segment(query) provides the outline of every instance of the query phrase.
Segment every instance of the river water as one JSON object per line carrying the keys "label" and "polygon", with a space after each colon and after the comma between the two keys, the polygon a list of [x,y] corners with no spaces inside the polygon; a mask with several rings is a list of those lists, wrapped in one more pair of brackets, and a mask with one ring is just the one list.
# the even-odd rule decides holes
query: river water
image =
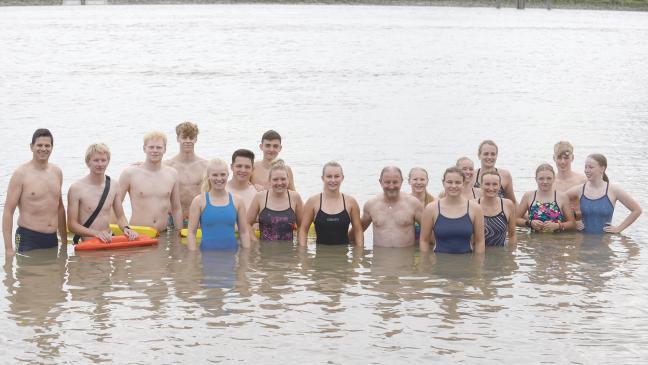
{"label": "river water", "polygon": [[[142,159],[141,136],[154,128],[173,136],[175,124],[188,118],[201,126],[197,151],[201,156],[227,158],[235,148],[256,149],[262,132],[273,127],[284,136],[282,156],[295,170],[297,190],[305,197],[319,192],[321,164],[336,159],[345,167],[344,191],[365,202],[379,190],[378,171],[386,164],[427,167],[431,175],[430,191],[439,192],[442,170],[463,154],[474,158],[480,140],[493,138],[500,146],[498,165],[511,170],[517,195],[534,188],[533,171],[540,162],[551,160],[553,143],[564,138],[575,144],[575,169],[581,169],[587,153],[600,152],[608,156],[610,177],[648,208],[647,173],[638,162],[648,153],[648,14],[631,12],[414,7],[265,5],[178,6],[0,7],[0,199],[3,203],[11,171],[31,157],[27,144],[35,127],[50,127],[56,139],[52,160],[64,170],[64,189],[87,172],[82,157],[88,143],[104,140],[114,151],[109,173],[116,177],[129,162]],[[189,254],[174,236],[162,236],[159,247],[75,255],[73,251],[39,252],[4,260],[0,289],[0,363],[233,363],[322,363],[335,364],[404,363],[417,360],[491,364],[512,363],[644,363],[648,358],[648,258],[646,214],[622,234],[594,239],[575,234],[530,235],[520,229],[518,247],[487,250],[484,260],[466,255],[421,255],[414,249],[372,249],[370,229],[365,250],[310,246],[306,249],[270,243],[235,253]],[[614,223],[628,214],[618,203]],[[171,138],[168,156],[178,152]]]}

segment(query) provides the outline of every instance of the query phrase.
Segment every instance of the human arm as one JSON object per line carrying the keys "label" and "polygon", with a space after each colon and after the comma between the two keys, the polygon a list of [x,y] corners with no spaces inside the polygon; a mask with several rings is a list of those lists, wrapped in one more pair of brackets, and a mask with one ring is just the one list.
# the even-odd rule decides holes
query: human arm
{"label": "human arm", "polygon": [[309,228],[314,219],[314,209],[315,199],[311,197],[307,201],[302,210],[301,224],[299,225],[298,238],[298,242],[300,246],[306,246],[307,242]]}
{"label": "human arm", "polygon": [[611,185],[613,192],[616,196],[619,201],[629,210],[630,210],[630,214],[617,226],[608,225],[604,227],[604,231],[608,233],[619,233],[632,224],[642,213],[642,209],[636,201],[626,192],[620,187],[615,184]]}
{"label": "human arm", "polygon": [[302,214],[303,206],[303,202],[301,197],[297,192],[293,192],[294,209],[296,218],[296,223],[297,227],[300,227],[301,223]]}
{"label": "human arm", "polygon": [[257,220],[260,209],[259,196],[261,196],[257,193],[250,204],[250,207],[246,214],[247,216],[246,218],[248,222],[248,224],[253,225]]}
{"label": "human arm", "polygon": [[372,200],[366,202],[363,207],[363,211],[361,219],[361,223],[362,231],[364,232],[369,226],[372,222],[371,210]]}
{"label": "human arm", "polygon": [[576,223],[573,210],[571,209],[571,205],[569,199],[566,194],[562,193],[557,193],[557,198],[559,206],[564,218],[564,222],[560,223],[553,223],[554,226],[558,224],[558,227],[554,227],[553,231],[560,230],[576,230]]}
{"label": "human arm", "polygon": [[[122,231],[131,241],[138,237],[138,233],[128,227],[128,222],[126,218],[124,213],[122,201],[117,196],[113,199],[112,210],[115,214],[116,222]],[[119,183],[115,182],[115,188],[118,195],[120,190]]]}
{"label": "human arm", "polygon": [[429,251],[430,247],[430,240],[432,233],[434,223],[436,219],[436,204],[429,204],[423,211],[421,217],[421,226],[419,240],[419,246],[421,252],[425,252]]}
{"label": "human arm", "polygon": [[251,229],[248,223],[245,205],[241,199],[234,197],[234,203],[237,213],[237,223],[240,243],[243,248],[248,248],[251,246],[250,237],[250,233]]}
{"label": "human arm", "polygon": [[197,195],[193,200],[190,206],[187,234],[187,247],[190,251],[194,251],[197,249],[196,238],[196,234],[198,227],[200,216],[202,212],[203,208],[202,195]]}
{"label": "human arm", "polygon": [[[67,236],[67,230],[66,217],[65,206],[64,206],[61,193],[59,193],[58,210],[58,230],[61,241],[63,245],[67,245],[68,241]],[[59,178],[59,191],[62,191],[62,184],[63,178],[62,173],[60,169],[56,168],[56,171]]]}
{"label": "human arm", "polygon": [[501,169],[500,173],[502,177],[502,186],[504,189],[504,197],[511,200],[515,205],[517,203],[514,191],[513,185],[513,181],[512,176],[509,171]]}
{"label": "human arm", "polygon": [[[531,223],[528,219],[527,215],[529,204],[528,202],[530,194],[531,193],[527,192],[523,196],[520,202],[517,206],[515,210],[515,217],[516,225],[520,227],[530,227],[529,224]],[[515,205],[515,202],[512,203]]]}
{"label": "human arm", "polygon": [[8,186],[4,208],[2,222],[3,236],[5,247],[5,255],[8,257],[14,255],[13,238],[13,218],[15,210],[18,205],[22,191],[22,183],[23,177],[21,171],[16,171],[11,178]]}
{"label": "human arm", "polygon": [[511,200],[504,199],[505,208],[509,213],[507,217],[508,227],[508,241],[509,245],[516,245],[517,243],[516,233],[515,206]]}
{"label": "human arm", "polygon": [[352,226],[351,230],[349,234],[353,239],[354,244],[355,243],[356,247],[364,247],[364,231],[362,228],[363,226],[360,214],[360,210],[359,205],[355,199],[351,197],[348,197],[350,211],[351,226]]}
{"label": "human arm", "polygon": [[424,207],[422,203],[417,199],[413,198],[415,199],[412,199],[414,207],[414,221],[420,225],[421,221],[422,214]]}
{"label": "human arm", "polygon": [[476,253],[485,253],[485,238],[484,217],[483,212],[481,206],[472,201],[472,204],[469,203],[471,207],[471,211],[473,212],[473,251]]}
{"label": "human arm", "polygon": [[177,230],[179,236],[183,227],[183,220],[181,202],[180,198],[179,183],[179,178],[176,170],[172,168],[174,179],[174,183],[171,194],[170,199],[171,207],[171,211],[173,219],[173,225]]}
{"label": "human arm", "polygon": [[292,170],[289,166],[286,166],[286,168],[288,176],[289,183],[288,185],[288,189],[294,191],[296,190],[294,182],[294,176]]}

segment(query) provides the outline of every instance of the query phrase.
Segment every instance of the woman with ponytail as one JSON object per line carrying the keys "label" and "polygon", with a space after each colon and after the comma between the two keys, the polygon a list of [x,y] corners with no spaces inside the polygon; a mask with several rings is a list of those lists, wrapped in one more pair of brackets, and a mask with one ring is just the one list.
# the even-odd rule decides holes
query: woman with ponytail
{"label": "woman with ponytail", "polygon": [[[632,224],[642,214],[642,209],[636,201],[617,184],[611,184],[606,174],[607,160],[602,154],[591,154],[586,159],[584,172],[587,178],[586,182],[570,189],[567,194],[572,199],[578,199],[583,220],[576,223],[578,229],[590,234],[619,233]],[[615,204],[618,199],[631,213],[617,226],[612,226],[611,222]]]}

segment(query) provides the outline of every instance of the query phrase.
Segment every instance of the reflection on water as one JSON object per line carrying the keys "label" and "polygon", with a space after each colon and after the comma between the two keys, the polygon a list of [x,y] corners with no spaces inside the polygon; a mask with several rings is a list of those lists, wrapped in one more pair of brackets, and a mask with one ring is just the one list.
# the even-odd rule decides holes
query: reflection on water
{"label": "reflection on water", "polygon": [[[321,163],[339,159],[345,169],[344,191],[364,203],[378,190],[377,177],[383,165],[425,166],[431,174],[429,191],[440,191],[440,173],[461,155],[474,156],[479,141],[492,138],[500,144],[499,165],[513,172],[517,193],[535,188],[532,169],[541,161],[550,161],[554,142],[566,138],[576,146],[574,167],[580,169],[588,152],[603,152],[610,162],[608,174],[647,208],[646,173],[635,165],[646,156],[648,96],[648,14],[631,12],[555,11],[395,7],[240,6],[6,7],[0,13],[0,67],[0,207],[11,171],[30,157],[26,144],[35,127],[50,126],[57,139],[51,160],[64,170],[64,189],[87,172],[82,157],[88,142],[106,141],[113,151],[109,173],[115,176],[141,154],[141,136],[159,128],[172,137],[176,123],[189,118],[200,125],[199,155],[226,158],[236,148],[256,149],[261,132],[273,127],[285,136],[281,156],[291,165],[302,197],[321,191]],[[489,248],[484,256],[422,254],[416,249],[371,248],[371,230],[367,231],[365,249],[328,246],[301,248],[285,242],[269,242],[235,252],[189,252],[173,235],[163,236],[158,247],[85,253],[38,251],[6,260],[0,276],[0,363],[157,363],[321,363],[348,364],[425,362],[502,363],[644,364],[648,357],[648,260],[642,249],[648,238],[646,213],[622,236],[585,237],[579,234],[528,234],[519,230],[517,247]],[[614,219],[620,221],[628,213],[618,204]],[[169,155],[178,147],[170,142]]]}

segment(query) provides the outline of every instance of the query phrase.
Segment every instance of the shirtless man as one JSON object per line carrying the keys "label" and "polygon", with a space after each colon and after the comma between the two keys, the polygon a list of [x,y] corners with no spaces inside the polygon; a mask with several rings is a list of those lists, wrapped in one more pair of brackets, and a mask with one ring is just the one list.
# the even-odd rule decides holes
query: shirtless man
{"label": "shirtless man", "polygon": [[584,174],[572,171],[571,166],[574,159],[573,152],[573,146],[568,141],[560,141],[554,145],[554,154],[553,158],[557,168],[557,173],[555,179],[555,187],[558,192],[567,192],[571,187],[585,183],[587,179]]}
{"label": "shirtless man", "polygon": [[199,132],[197,125],[190,122],[184,122],[176,125],[176,133],[179,146],[179,153],[171,159],[164,161],[165,165],[172,167],[178,172],[179,182],[180,202],[182,210],[183,226],[185,228],[189,213],[189,208],[195,196],[199,195],[201,186],[207,165],[207,160],[196,155],[195,152],[195,145],[197,141],[197,136]]}
{"label": "shirtless man", "polygon": [[[120,190],[118,181],[107,180],[105,172],[110,160],[110,151],[104,143],[96,143],[89,146],[86,152],[85,161],[90,171],[88,175],[72,184],[68,192],[68,211],[67,220],[70,231],[84,238],[96,237],[105,242],[111,242],[112,234],[109,226],[111,209],[115,212],[117,223],[130,240],[137,238],[137,233],[128,227],[121,201],[117,196]],[[103,193],[107,181],[109,185],[109,189],[103,204],[94,220],[86,228],[85,223],[96,209]]]}
{"label": "shirtless man", "polygon": [[373,222],[373,240],[374,246],[391,247],[407,247],[415,244],[415,222],[419,223],[423,207],[422,203],[416,198],[409,194],[401,194],[400,192],[403,181],[402,172],[398,167],[389,166],[382,169],[379,181],[384,192],[367,201],[363,207],[362,226],[364,231]]}
{"label": "shirtless man", "polygon": [[6,258],[15,254],[12,241],[13,225],[13,217],[17,206],[19,213],[15,238],[16,248],[20,252],[43,248],[58,247],[57,228],[63,244],[67,245],[67,236],[65,212],[61,194],[62,174],[60,168],[48,162],[53,146],[53,137],[49,129],[37,129],[33,134],[30,146],[33,155],[32,160],[18,167],[13,174],[8,185],[2,220]]}
{"label": "shirtless man", "polygon": [[[555,177],[555,189],[559,192],[566,192],[573,187],[584,183],[588,180],[584,174],[572,171],[571,166],[574,159],[573,152],[573,148],[572,144],[566,141],[560,141],[554,145],[554,154],[553,158],[557,168],[557,173]],[[570,199],[570,206],[574,213],[576,220],[581,220],[580,209],[578,198]]]}
{"label": "shirtless man", "polygon": [[230,192],[242,199],[246,207],[247,212],[258,191],[263,190],[263,186],[256,186],[250,182],[253,169],[255,155],[252,151],[245,149],[238,149],[233,153],[231,166],[232,173],[232,177],[227,184],[226,189]]}
{"label": "shirtless man", "polygon": [[[270,188],[269,175],[272,164],[277,158],[279,153],[282,149],[281,140],[279,133],[273,130],[269,130],[263,134],[260,146],[259,147],[263,153],[263,159],[254,163],[252,182],[253,184],[262,186],[266,190]],[[286,166],[288,172],[289,182],[288,189],[295,191],[294,179],[292,171],[290,167]]]}
{"label": "shirtless man", "polygon": [[124,199],[128,191],[132,208],[131,225],[146,226],[154,228],[161,232],[167,230],[167,214],[171,210],[174,226],[181,227],[182,223],[182,211],[180,201],[178,172],[174,169],[161,163],[166,149],[167,138],[162,132],[151,132],[144,136],[144,143],[143,150],[146,156],[145,160],[141,165],[129,166],[122,173],[119,179],[120,193],[120,202]]}

